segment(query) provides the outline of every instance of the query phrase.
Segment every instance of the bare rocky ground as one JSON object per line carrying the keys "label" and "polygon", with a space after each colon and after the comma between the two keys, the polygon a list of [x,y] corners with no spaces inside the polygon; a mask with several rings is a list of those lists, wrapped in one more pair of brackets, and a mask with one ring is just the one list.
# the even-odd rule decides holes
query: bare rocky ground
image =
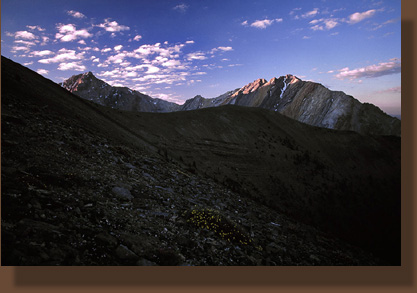
{"label": "bare rocky ground", "polygon": [[61,115],[46,104],[43,108],[24,97],[5,94],[2,98],[2,170],[1,174],[2,190],[2,265],[377,265],[382,263],[373,256],[321,232],[310,226],[299,224],[270,208],[230,190],[219,183],[189,172],[155,154],[151,154],[107,137],[76,120]]}

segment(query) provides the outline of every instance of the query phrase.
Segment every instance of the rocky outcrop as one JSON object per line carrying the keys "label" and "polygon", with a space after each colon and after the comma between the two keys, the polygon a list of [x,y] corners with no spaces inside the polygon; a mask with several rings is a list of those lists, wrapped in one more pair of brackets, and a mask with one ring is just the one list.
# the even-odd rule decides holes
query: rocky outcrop
{"label": "rocky outcrop", "polygon": [[142,112],[170,112],[178,110],[179,105],[160,99],[156,99],[126,87],[114,87],[103,81],[95,77],[90,71],[79,75],[75,75],[66,80],[62,83],[60,85],[71,92],[83,98],[104,106],[122,110]]}

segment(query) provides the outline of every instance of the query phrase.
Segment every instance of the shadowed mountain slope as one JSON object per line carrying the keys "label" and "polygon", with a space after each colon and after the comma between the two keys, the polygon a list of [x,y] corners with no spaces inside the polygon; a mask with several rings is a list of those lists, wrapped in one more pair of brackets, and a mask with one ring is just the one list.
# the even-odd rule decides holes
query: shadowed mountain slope
{"label": "shadowed mountain slope", "polygon": [[[9,264],[142,264],[150,262],[157,264],[279,264],[284,265],[307,264],[400,264],[400,142],[400,138],[393,136],[366,136],[350,131],[337,131],[306,125],[275,112],[260,108],[229,106],[182,112],[164,113],[127,112],[100,106],[69,93],[51,81],[7,59],[2,58],[2,250]],[[231,250],[228,242],[209,229],[191,225],[196,208],[203,216],[214,210],[218,216],[238,225],[227,229],[243,242],[253,239],[253,245],[238,244]],[[42,244],[43,239],[53,239],[52,244]],[[102,258],[93,251],[98,251],[106,257]],[[367,254],[351,245],[365,249]]]}
{"label": "shadowed mountain slope", "polygon": [[92,72],[73,76],[62,83],[63,87],[83,98],[93,101],[99,104],[123,110],[145,112],[167,112],[191,110],[228,105],[235,105],[268,109],[310,125],[339,130],[352,130],[362,134],[391,135],[401,136],[401,121],[388,115],[372,104],[362,103],[352,97],[340,91],[332,91],[320,84],[308,81],[303,81],[290,74],[277,78],[273,78],[268,82],[264,79],[258,79],[240,88],[226,93],[216,98],[206,99],[199,95],[186,101],[183,105],[179,105],[158,99],[154,99],[146,95],[126,88],[114,87],[96,78]]}
{"label": "shadowed mountain slope", "polygon": [[64,81],[61,86],[73,93],[81,97],[101,105],[122,110],[146,112],[170,112],[179,110],[180,106],[174,103],[168,102],[164,100],[151,98],[150,96],[141,93],[130,89],[126,87],[114,87],[103,81],[95,77],[91,72],[88,72],[83,74],[75,75]]}

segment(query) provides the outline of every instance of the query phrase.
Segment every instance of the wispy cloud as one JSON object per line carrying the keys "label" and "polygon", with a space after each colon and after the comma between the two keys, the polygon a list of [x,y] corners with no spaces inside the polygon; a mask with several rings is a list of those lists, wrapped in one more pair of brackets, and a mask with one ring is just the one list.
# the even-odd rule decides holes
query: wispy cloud
{"label": "wispy cloud", "polygon": [[374,28],[372,28],[372,30],[376,30],[380,29],[385,26],[391,24],[398,22],[401,19],[390,19],[390,20],[383,22],[385,23],[379,24],[374,24]]}
{"label": "wispy cloud", "polygon": [[83,14],[83,13],[72,10],[69,10],[68,12],[67,10],[67,14],[76,18],[80,18],[79,19],[87,17]]}
{"label": "wispy cloud", "polygon": [[183,3],[179,4],[174,7],[173,6],[173,10],[180,11],[178,12],[184,13],[186,12],[189,7],[189,6]]}
{"label": "wispy cloud", "polygon": [[358,12],[351,14],[348,18],[347,23],[351,24],[355,24],[362,21],[375,15],[376,11],[377,10],[372,9],[364,12]]}
{"label": "wispy cloud", "polygon": [[142,36],[140,35],[136,35],[133,39],[134,41],[138,41],[142,39]]}
{"label": "wispy cloud", "polygon": [[308,18],[313,17],[319,13],[319,9],[318,8],[314,8],[314,9],[301,15],[302,18]]}
{"label": "wispy cloud", "polygon": [[313,26],[309,28],[315,31],[322,30],[320,31],[326,30],[330,30],[337,26],[339,23],[339,19],[335,18],[331,18],[325,19],[326,18],[323,18],[319,19],[315,19],[309,22],[309,24]]}
{"label": "wispy cloud", "polygon": [[36,26],[27,25],[28,26],[25,26],[31,30],[37,30],[43,32],[41,31],[45,31],[45,29],[39,26],[35,25]]}
{"label": "wispy cloud", "polygon": [[279,18],[275,19],[271,19],[257,20],[249,24],[247,20],[246,20],[240,24],[244,26],[249,26],[254,27],[260,29],[264,29],[271,25],[275,22],[278,23],[283,21],[283,19],[282,18]]}
{"label": "wispy cloud", "polygon": [[399,87],[395,87],[382,90],[375,92],[379,94],[390,93],[401,93],[401,86],[397,86]]}
{"label": "wispy cloud", "polygon": [[352,69],[352,70],[347,67],[339,70],[338,69],[339,73],[334,76],[340,80],[347,79],[352,80],[362,78],[373,78],[402,72],[401,71],[401,59],[397,58],[393,58],[386,62],[382,62],[377,64],[364,67],[360,68]]}

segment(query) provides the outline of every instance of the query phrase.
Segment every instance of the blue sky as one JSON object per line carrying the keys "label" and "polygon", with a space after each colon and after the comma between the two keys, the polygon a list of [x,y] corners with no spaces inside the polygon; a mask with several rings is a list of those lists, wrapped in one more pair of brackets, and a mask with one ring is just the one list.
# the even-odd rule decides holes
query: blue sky
{"label": "blue sky", "polygon": [[99,78],[115,86],[126,86],[152,96],[180,103],[199,94],[207,98],[211,98],[240,87],[259,78],[269,79],[287,74],[293,74],[304,80],[319,82],[333,90],[343,91],[363,102],[373,103],[389,114],[400,115],[401,108],[401,0],[321,0],[315,1],[245,0],[197,0],[189,1],[165,0],[71,1],[49,0],[3,0],[1,14],[1,54],[22,64],[56,82],[60,82],[75,74],[91,71]]}

